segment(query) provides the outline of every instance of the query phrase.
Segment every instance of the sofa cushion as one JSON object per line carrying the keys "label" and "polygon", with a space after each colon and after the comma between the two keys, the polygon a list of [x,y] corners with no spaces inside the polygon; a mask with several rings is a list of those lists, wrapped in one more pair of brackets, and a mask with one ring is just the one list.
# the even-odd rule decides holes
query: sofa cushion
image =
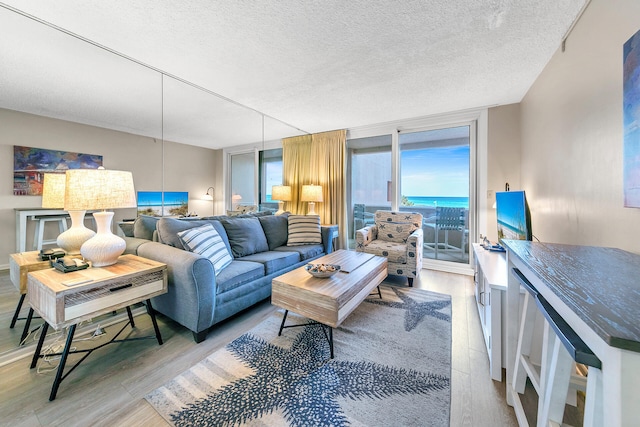
{"label": "sofa cushion", "polygon": [[320,217],[317,215],[288,215],[288,235],[287,246],[293,246],[313,244],[318,244],[322,243],[321,229],[320,224]]}
{"label": "sofa cushion", "polygon": [[262,252],[246,256],[238,260],[258,262],[265,266],[265,274],[268,275],[300,262],[300,254],[297,252],[275,251],[268,251],[266,252]]}
{"label": "sofa cushion", "polygon": [[278,247],[286,245],[288,237],[288,213],[284,213],[284,214],[276,216],[275,215],[259,217],[259,220],[263,229],[269,246],[269,250],[273,250]]}
{"label": "sofa cushion", "polygon": [[305,261],[319,256],[324,254],[324,249],[323,245],[301,245],[299,246],[282,246],[274,249],[274,251],[291,252],[297,252],[300,256],[300,261]]}
{"label": "sofa cushion", "polygon": [[134,222],[133,231],[133,237],[145,239],[149,240],[153,240],[153,234],[156,229],[159,217],[155,217],[146,215],[139,215]]}
{"label": "sofa cushion", "polygon": [[157,229],[159,242],[171,246],[183,249],[185,248],[177,234],[179,232],[207,224],[211,224],[218,233],[227,247],[231,254],[231,248],[226,233],[225,229],[219,221],[215,220],[185,220],[173,218],[160,218],[157,224]]}
{"label": "sofa cushion", "polygon": [[417,229],[416,225],[412,223],[402,222],[380,221],[375,221],[378,233],[378,239],[389,242],[406,243],[410,235]]}
{"label": "sofa cushion", "polygon": [[190,251],[201,255],[207,258],[212,262],[216,276],[233,261],[233,259],[227,247],[219,234],[211,224],[206,224],[202,226],[193,228],[177,233],[185,248]]}
{"label": "sofa cushion", "polygon": [[223,219],[220,221],[224,227],[228,236],[233,256],[238,258],[260,252],[268,251],[269,248],[265,234],[258,218],[253,217],[251,218],[233,218]]}
{"label": "sofa cushion", "polygon": [[260,278],[265,275],[265,268],[263,264],[255,262],[235,260],[216,277],[217,286],[215,294],[220,294],[231,290],[237,288],[242,285]]}

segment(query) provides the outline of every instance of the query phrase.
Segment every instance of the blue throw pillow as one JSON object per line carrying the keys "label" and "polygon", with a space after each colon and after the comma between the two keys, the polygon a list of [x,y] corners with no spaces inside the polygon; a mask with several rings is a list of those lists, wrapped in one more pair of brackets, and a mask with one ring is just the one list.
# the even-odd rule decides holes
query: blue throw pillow
{"label": "blue throw pillow", "polygon": [[230,245],[233,256],[237,258],[260,252],[264,252],[269,250],[269,248],[264,231],[258,219],[254,217],[241,218],[237,217],[223,219],[220,221],[224,227],[229,240]]}
{"label": "blue throw pillow", "polygon": [[233,260],[222,238],[211,224],[207,224],[202,226],[193,228],[177,233],[185,248],[190,251],[201,255],[207,258],[212,262],[216,276],[226,267],[230,264]]}

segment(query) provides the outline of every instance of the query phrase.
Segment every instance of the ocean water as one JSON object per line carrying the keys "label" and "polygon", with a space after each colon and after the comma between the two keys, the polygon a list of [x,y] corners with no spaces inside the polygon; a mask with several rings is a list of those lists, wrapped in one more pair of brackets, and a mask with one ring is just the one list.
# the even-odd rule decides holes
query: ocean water
{"label": "ocean water", "polygon": [[[454,207],[469,208],[469,197],[442,197],[420,196],[407,196],[408,200],[414,203],[415,206],[442,207]],[[267,204],[272,202],[270,195],[267,195],[266,200]]]}
{"label": "ocean water", "polygon": [[442,197],[420,196],[407,196],[407,199],[411,202],[413,202],[415,206],[442,207],[454,207],[469,208],[469,197]]}

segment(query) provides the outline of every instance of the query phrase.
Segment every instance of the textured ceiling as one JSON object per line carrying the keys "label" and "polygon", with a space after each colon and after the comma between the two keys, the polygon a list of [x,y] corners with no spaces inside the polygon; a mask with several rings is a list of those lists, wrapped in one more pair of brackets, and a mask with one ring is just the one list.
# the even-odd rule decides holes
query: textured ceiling
{"label": "textured ceiling", "polygon": [[[118,0],[91,2],[84,0],[0,1],[0,59],[0,107],[213,148],[260,141],[263,133],[261,113],[265,113],[264,136],[266,140],[308,132],[348,128],[486,106],[519,102],[558,47],[586,0],[427,0],[379,1],[357,0],[186,1]],[[111,52],[115,52],[151,67],[145,67]],[[101,49],[81,39],[89,40],[108,49]],[[42,21],[66,31],[55,30]]]}

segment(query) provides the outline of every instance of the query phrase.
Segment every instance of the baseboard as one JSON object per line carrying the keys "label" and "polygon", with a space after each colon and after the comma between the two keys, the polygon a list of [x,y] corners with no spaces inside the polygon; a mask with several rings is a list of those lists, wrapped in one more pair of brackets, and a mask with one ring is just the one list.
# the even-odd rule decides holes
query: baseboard
{"label": "baseboard", "polygon": [[450,262],[441,261],[424,258],[423,261],[423,269],[426,269],[440,271],[451,273],[458,274],[473,276],[474,274],[474,270],[470,264],[458,264]]}

